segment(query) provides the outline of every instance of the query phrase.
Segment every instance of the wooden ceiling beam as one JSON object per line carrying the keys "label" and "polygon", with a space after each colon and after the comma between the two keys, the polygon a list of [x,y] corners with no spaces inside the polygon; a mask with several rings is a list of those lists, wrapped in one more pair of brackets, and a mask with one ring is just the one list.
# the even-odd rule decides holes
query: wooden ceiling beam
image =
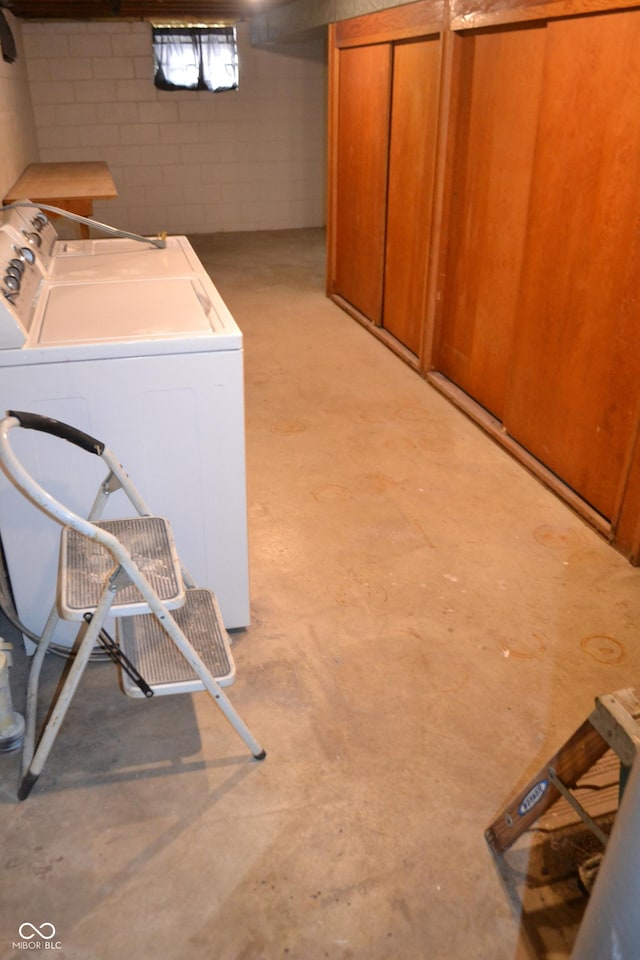
{"label": "wooden ceiling beam", "polygon": [[1,0],[0,4],[19,19],[48,19],[81,21],[92,20],[112,20],[201,21],[208,21],[249,18],[269,11],[293,0]]}

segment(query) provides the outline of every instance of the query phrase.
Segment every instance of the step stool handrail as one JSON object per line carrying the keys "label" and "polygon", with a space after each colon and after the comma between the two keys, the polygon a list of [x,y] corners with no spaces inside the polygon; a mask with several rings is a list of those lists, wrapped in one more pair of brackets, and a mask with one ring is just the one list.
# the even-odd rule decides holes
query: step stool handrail
{"label": "step stool handrail", "polygon": [[[18,490],[36,506],[62,526],[70,526],[79,533],[91,539],[97,540],[116,556],[123,550],[118,540],[111,534],[97,527],[88,520],[81,517],[57,500],[31,476],[18,459],[11,447],[9,437],[11,430],[24,426],[17,415],[4,417],[0,422],[0,466],[8,478]],[[101,444],[100,457],[105,448]],[[60,421],[52,421],[58,425]]]}
{"label": "step stool handrail", "polygon": [[[20,418],[22,413],[0,419],[0,466],[10,480],[24,496],[31,500],[36,506],[62,526],[68,527],[103,546],[115,560],[114,569],[120,566],[154,612],[161,617],[166,615],[166,611],[150,584],[120,540],[110,532],[98,526],[90,520],[81,517],[62,504],[36,482],[20,462],[11,447],[8,437],[12,429],[24,426]],[[37,418],[44,423],[34,428],[60,436],[67,430],[84,438],[80,445],[98,455],[108,457],[111,470],[117,469],[120,475],[126,480],[126,476],[105,445],[59,421],[52,421],[47,418]],[[182,573],[192,582],[187,570],[181,565]],[[55,425],[53,429],[47,429],[47,423]],[[140,507],[147,507],[140,497]],[[146,516],[151,514],[145,509]]]}
{"label": "step stool handrail", "polygon": [[105,444],[88,434],[64,422],[39,414],[22,411],[6,410],[6,416],[16,418],[19,422],[21,427],[46,433],[56,436],[80,447],[86,451],[100,456],[104,450]]}
{"label": "step stool handrail", "polygon": [[[92,454],[101,457],[119,486],[123,489],[132,504],[141,516],[151,515],[151,511],[137,489],[120,464],[114,453],[103,442],[84,432],[62,421],[29,412],[8,410],[6,415],[17,419],[21,427],[49,434],[69,442]],[[99,519],[95,506],[109,495],[108,483],[110,476],[101,485],[101,491],[88,518],[92,520]]]}
{"label": "step stool handrail", "polygon": [[[61,421],[36,414],[17,411],[7,411],[7,415],[0,422],[0,467],[15,487],[37,507],[62,526],[68,526],[105,547],[125,570],[144,595],[141,583],[146,581],[119,540],[107,531],[98,527],[92,522],[99,519],[105,499],[103,481],[88,519],[78,515],[55,498],[38,483],[25,468],[14,453],[9,440],[9,434],[14,428],[34,429],[68,441],[101,458],[110,472],[116,479],[139,516],[151,516],[152,512],[112,451],[101,441]],[[186,586],[193,586],[195,582],[185,565],[181,563],[181,572]]]}

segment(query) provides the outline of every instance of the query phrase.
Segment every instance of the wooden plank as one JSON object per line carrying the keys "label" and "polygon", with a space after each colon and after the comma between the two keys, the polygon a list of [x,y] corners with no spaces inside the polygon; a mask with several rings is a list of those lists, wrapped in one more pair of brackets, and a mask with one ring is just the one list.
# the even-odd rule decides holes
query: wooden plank
{"label": "wooden plank", "polygon": [[426,380],[491,436],[494,441],[507,451],[522,465],[580,516],[584,519],[607,540],[611,540],[611,525],[572,490],[505,432],[501,423],[453,383],[437,371],[428,371],[426,375]]}
{"label": "wooden plank", "polygon": [[571,789],[608,749],[608,745],[587,719],[574,734],[507,805],[485,832],[486,841],[495,853],[503,853],[524,833],[559,799],[560,794],[549,780],[549,768],[553,768],[562,782]]}
{"label": "wooden plank", "polygon": [[425,302],[428,274],[438,116],[440,41],[436,38],[394,44],[388,199],[384,288],[383,327],[415,355],[419,356],[425,315]]}
{"label": "wooden plank", "polygon": [[526,240],[518,302],[518,318],[503,422],[508,432],[607,519],[617,516],[622,478],[634,439],[640,392],[640,352],[637,346],[637,284],[640,273],[640,126],[637,122],[637,90],[640,85],[640,10],[548,23],[544,91],[542,96]]}
{"label": "wooden plank", "polygon": [[4,203],[25,199],[61,206],[63,202],[78,200],[110,199],[117,196],[116,188],[106,163],[98,161],[30,164],[5,196]]}
{"label": "wooden plank", "polygon": [[[28,166],[4,198],[3,203],[7,204],[19,200],[30,200],[36,203],[55,206],[69,213],[88,218],[93,216],[93,199],[110,199],[117,196],[116,188],[106,163],[99,161],[77,161],[79,162],[35,163]],[[89,227],[82,223],[79,229],[82,237],[87,238],[89,234]],[[54,217],[59,215],[47,210],[47,215]]]}
{"label": "wooden plank", "polygon": [[339,52],[335,205],[335,268],[333,293],[342,296],[374,323],[380,323],[382,312],[389,116],[391,72],[391,45],[346,48]]}
{"label": "wooden plank", "polygon": [[338,163],[339,75],[339,59],[340,55],[335,42],[335,24],[330,24],[328,30],[328,93],[327,116],[327,215],[326,238],[326,296],[332,296],[335,286],[337,227],[337,188],[339,176]]}
{"label": "wooden plank", "polygon": [[563,17],[568,17],[619,9],[627,9],[638,5],[620,0],[542,0],[538,2],[530,0],[451,0],[450,12],[450,29],[458,30],[487,27]]}
{"label": "wooden plank", "polygon": [[432,223],[427,287],[425,299],[425,314],[420,351],[420,371],[425,377],[433,367],[434,350],[441,313],[438,287],[442,264],[446,262],[444,254],[448,232],[448,213],[444,200],[448,193],[451,166],[450,159],[454,154],[454,125],[450,118],[456,114],[457,86],[455,82],[460,37],[446,29],[440,36],[441,55],[438,106],[438,130],[435,148],[433,201],[432,206]]}
{"label": "wooden plank", "polygon": [[526,230],[531,176],[544,63],[545,31],[543,25],[521,30],[500,30],[459,38],[457,57],[457,99],[455,123],[454,156],[448,189],[448,232],[447,257],[440,279],[441,313],[432,364],[501,421],[503,415]]}
{"label": "wooden plank", "polygon": [[[614,534],[616,547],[636,565],[640,564],[640,430],[636,426],[636,437],[630,455],[629,462],[620,497],[620,511],[614,522]],[[640,424],[640,409],[635,422]]]}
{"label": "wooden plank", "polygon": [[624,766],[631,767],[640,747],[640,699],[633,687],[600,697],[596,698],[596,706],[590,717],[591,724],[615,752]]}
{"label": "wooden plank", "polygon": [[445,7],[444,0],[417,0],[417,2],[400,5],[336,23],[336,42],[339,47],[386,42],[400,39],[437,33],[444,28],[445,20]]}

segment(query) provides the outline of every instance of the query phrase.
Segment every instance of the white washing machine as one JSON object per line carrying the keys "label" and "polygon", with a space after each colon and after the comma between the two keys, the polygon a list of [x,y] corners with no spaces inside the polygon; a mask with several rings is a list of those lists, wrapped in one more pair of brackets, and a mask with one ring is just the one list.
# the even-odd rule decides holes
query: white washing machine
{"label": "white washing machine", "polygon": [[[167,245],[175,270],[141,266],[145,247],[126,240],[84,241],[102,252],[68,257],[83,271],[82,259],[93,264],[91,276],[56,277],[36,260],[32,243],[5,225],[0,230],[0,411],[11,409],[32,411],[63,420],[101,439],[116,453],[154,512],[170,518],[181,558],[199,585],[215,590],[228,630],[250,624],[246,503],[242,334],[185,237],[168,238]],[[18,613],[26,626],[39,634],[54,598],[59,528],[17,494],[0,474],[0,533]],[[43,486],[78,512],[87,513],[102,475],[101,464],[69,445],[33,431],[18,431],[16,453]],[[74,629],[62,623],[53,641],[69,647]],[[118,494],[114,494],[107,516],[118,515]],[[118,244],[117,253],[103,245]],[[103,258],[115,265],[109,270]]]}

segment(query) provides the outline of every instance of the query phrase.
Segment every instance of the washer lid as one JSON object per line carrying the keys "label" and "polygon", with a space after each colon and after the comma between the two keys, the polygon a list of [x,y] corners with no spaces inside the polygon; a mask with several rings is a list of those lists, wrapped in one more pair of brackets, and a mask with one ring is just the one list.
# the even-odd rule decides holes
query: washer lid
{"label": "washer lid", "polygon": [[[202,278],[169,278],[142,280],[118,280],[86,284],[46,284],[37,310],[42,318],[31,344],[34,348],[77,345],[126,343],[164,340],[168,341],[218,337],[241,340],[241,333],[212,285]],[[211,342],[208,349],[216,349]]]}
{"label": "washer lid", "polygon": [[186,237],[174,236],[166,238],[166,247],[160,248],[130,239],[120,238],[89,240],[60,240],[55,243],[52,256],[48,266],[48,278],[53,282],[82,282],[115,279],[142,279],[180,276],[184,277],[203,273],[202,265]]}

